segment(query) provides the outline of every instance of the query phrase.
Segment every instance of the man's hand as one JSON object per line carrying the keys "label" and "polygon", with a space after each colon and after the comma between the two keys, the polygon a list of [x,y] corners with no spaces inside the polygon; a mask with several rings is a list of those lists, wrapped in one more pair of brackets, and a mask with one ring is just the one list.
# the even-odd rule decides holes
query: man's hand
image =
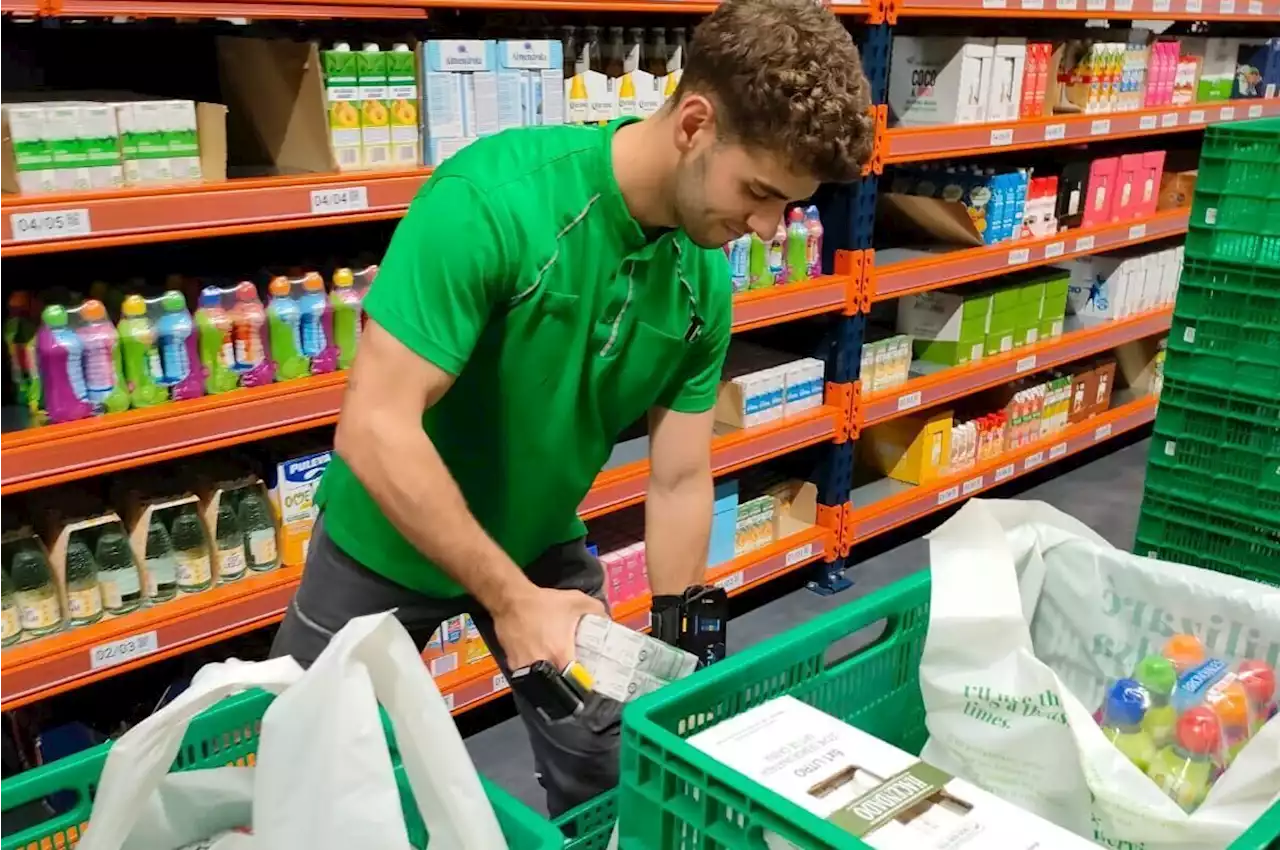
{"label": "man's hand", "polygon": [[509,669],[517,670],[540,660],[548,661],[559,670],[564,670],[575,658],[575,635],[580,618],[588,613],[608,617],[606,607],[598,600],[580,591],[549,589],[533,586],[530,591],[515,597],[499,610],[491,611],[496,634],[507,659]]}

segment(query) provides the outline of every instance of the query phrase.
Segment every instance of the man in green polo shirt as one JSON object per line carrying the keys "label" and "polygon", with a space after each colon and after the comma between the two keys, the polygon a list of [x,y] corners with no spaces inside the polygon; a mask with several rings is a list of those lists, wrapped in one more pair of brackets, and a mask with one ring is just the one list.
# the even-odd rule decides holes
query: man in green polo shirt
{"label": "man in green polo shirt", "polygon": [[[342,625],[355,616],[392,609],[421,646],[444,619],[468,612],[505,674],[542,659],[561,669],[572,660],[575,627],[582,614],[605,613],[602,568],[586,551],[577,510],[623,429],[647,415],[650,438],[650,471],[645,510],[646,559],[656,609],[703,581],[713,500],[710,452],[715,398],[731,329],[732,292],[722,245],[747,231],[771,239],[789,201],[808,198],[820,183],[854,180],[872,150],[867,86],[854,45],[839,19],[812,0],[727,0],[695,30],[680,87],[659,113],[643,121],[622,119],[601,127],[555,126],[509,131],[474,142],[437,169],[400,223],[366,303],[369,321],[350,375],[303,580],[272,648],[309,665]],[[617,780],[618,703],[593,696],[572,720],[551,724],[516,693],[551,812],[555,815],[613,786]]]}

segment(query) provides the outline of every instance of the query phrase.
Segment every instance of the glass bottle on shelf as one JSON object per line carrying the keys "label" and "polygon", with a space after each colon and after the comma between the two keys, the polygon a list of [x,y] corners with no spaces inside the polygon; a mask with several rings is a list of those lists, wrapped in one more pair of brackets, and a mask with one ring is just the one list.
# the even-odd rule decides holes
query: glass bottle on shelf
{"label": "glass bottle on shelf", "polygon": [[100,620],[103,614],[103,603],[98,574],[98,565],[84,540],[74,536],[67,545],[65,575],[69,621],[71,627],[91,624]]}
{"label": "glass bottle on shelf", "polygon": [[63,617],[59,596],[47,560],[42,552],[34,546],[26,545],[14,555],[10,568],[22,631],[32,637],[45,635],[61,629]]}
{"label": "glass bottle on shelf", "polygon": [[270,507],[257,487],[245,489],[239,508],[239,523],[244,537],[249,569],[265,572],[274,569],[279,564],[276,531]]}
{"label": "glass bottle on shelf", "polygon": [[2,630],[0,630],[0,645],[7,646],[17,642],[21,636],[21,622],[12,582],[7,571],[0,569],[0,614],[2,614]]}
{"label": "glass bottle on shelf", "polygon": [[178,565],[178,589],[186,593],[199,592],[209,588],[213,583],[208,549],[203,527],[193,504],[182,506],[178,515],[173,521],[170,534]]}
{"label": "glass bottle on shelf", "polygon": [[120,531],[112,528],[102,533],[95,548],[95,556],[98,566],[98,576],[103,603],[107,613],[122,614],[137,609],[142,603],[142,590],[139,574],[128,542]]}
{"label": "glass bottle on shelf", "polygon": [[228,492],[224,492],[219,500],[219,504],[216,514],[216,526],[215,533],[218,561],[218,583],[227,583],[239,580],[245,575],[247,564],[245,552],[245,540]]}
{"label": "glass bottle on shelf", "polygon": [[147,580],[147,596],[153,603],[170,600],[176,596],[178,588],[178,567],[174,552],[174,547],[168,532],[158,518],[153,514],[149,525],[145,552]]}

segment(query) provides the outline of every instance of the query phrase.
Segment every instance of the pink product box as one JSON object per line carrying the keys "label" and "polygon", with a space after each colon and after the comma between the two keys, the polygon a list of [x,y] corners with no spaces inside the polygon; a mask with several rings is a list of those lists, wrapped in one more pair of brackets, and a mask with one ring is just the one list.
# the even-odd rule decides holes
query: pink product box
{"label": "pink product box", "polygon": [[1141,182],[1141,192],[1137,210],[1135,214],[1138,217],[1147,217],[1155,214],[1157,208],[1164,162],[1166,157],[1166,152],[1162,150],[1142,153]]}
{"label": "pink product box", "polygon": [[647,590],[647,565],[646,552],[644,543],[640,542],[626,548],[628,555],[626,564],[627,568],[624,578],[624,592],[626,599],[633,599],[642,596]]}
{"label": "pink product box", "polygon": [[1090,168],[1086,202],[1082,223],[1085,228],[1110,223],[1118,184],[1120,157],[1109,157],[1093,161]]}
{"label": "pink product box", "polygon": [[1143,154],[1123,154],[1119,160],[1113,200],[1111,207],[1110,221],[1115,222],[1125,221],[1135,217],[1142,197]]}

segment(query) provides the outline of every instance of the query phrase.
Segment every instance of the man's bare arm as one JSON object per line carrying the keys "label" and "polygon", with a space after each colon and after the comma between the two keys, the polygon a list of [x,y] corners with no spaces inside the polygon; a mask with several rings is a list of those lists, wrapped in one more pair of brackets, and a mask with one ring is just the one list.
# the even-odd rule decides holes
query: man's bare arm
{"label": "man's bare arm", "polygon": [[714,419],[713,411],[691,415],[656,407],[650,414],[650,478],[645,517],[646,556],[650,584],[653,595],[675,595],[694,585],[702,584],[705,574],[714,496],[710,449]]}

